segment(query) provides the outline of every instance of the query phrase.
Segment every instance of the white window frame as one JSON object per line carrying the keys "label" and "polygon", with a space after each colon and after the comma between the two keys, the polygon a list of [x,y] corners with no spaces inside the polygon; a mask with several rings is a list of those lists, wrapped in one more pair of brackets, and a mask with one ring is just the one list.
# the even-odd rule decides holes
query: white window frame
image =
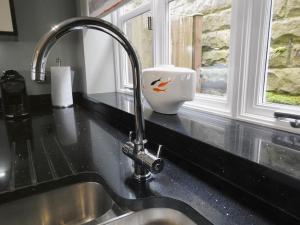
{"label": "white window frame", "polygon": [[[232,0],[231,17],[230,44],[230,54],[228,70],[227,91],[226,96],[223,97],[197,93],[193,102],[187,102],[182,106],[194,110],[200,110],[240,120],[298,133],[300,133],[299,129],[292,128],[287,121],[279,121],[272,116],[275,110],[284,110],[293,113],[299,112],[299,107],[291,106],[287,106],[276,104],[264,103],[262,98],[265,88],[266,70],[268,67],[268,55],[269,51],[261,51],[269,49],[270,28],[272,19],[272,0]],[[114,13],[113,20],[119,27],[124,28],[124,22],[148,11],[152,11],[153,21],[153,48],[154,66],[170,63],[170,45],[169,41],[170,31],[168,14],[169,4],[172,0],[152,0],[152,2],[143,5],[124,15],[120,16],[120,10]],[[117,91],[125,93],[132,94],[131,86],[124,82],[125,73],[127,73],[127,66],[124,62],[120,48],[115,44],[114,49],[116,61],[116,74],[120,74],[117,78]]]}
{"label": "white window frame", "polygon": [[[132,86],[133,85],[128,82],[128,64],[126,56],[127,56],[125,50],[117,43],[119,42],[114,41],[114,45],[115,65],[115,71],[117,75],[116,79],[117,91],[129,94],[132,94]],[[125,24],[127,21],[147,12],[148,12],[152,10],[151,3],[146,3],[129,12],[130,13],[123,14],[122,9],[122,8],[118,10],[112,14],[113,20],[112,18],[113,23],[119,27],[125,34]]]}
{"label": "white window frame", "polygon": [[239,0],[232,0],[231,15],[230,37],[229,52],[230,52],[229,57],[228,69],[227,84],[227,90],[225,96],[217,96],[206,94],[196,93],[194,101],[185,103],[184,106],[195,110],[200,110],[209,112],[215,114],[231,118],[233,114],[233,106],[234,82],[236,75],[235,67],[239,52],[237,51],[241,48],[236,44],[239,32],[238,27],[238,23],[236,19],[240,9]]}
{"label": "white window frame", "polygon": [[240,2],[244,5],[243,12],[244,17],[242,21],[243,21],[244,26],[240,28],[241,33],[245,34],[241,40],[242,52],[239,63],[240,67],[237,73],[241,74],[236,85],[238,87],[237,94],[238,97],[235,112],[236,110],[236,119],[280,129],[296,133],[300,133],[299,129],[293,128],[289,125],[289,120],[279,120],[274,117],[274,112],[278,110],[292,113],[299,114],[299,107],[269,103],[265,102],[263,98],[265,94],[268,64],[269,59],[268,58],[269,54],[272,18],[272,0],[250,0],[252,1],[243,0]]}

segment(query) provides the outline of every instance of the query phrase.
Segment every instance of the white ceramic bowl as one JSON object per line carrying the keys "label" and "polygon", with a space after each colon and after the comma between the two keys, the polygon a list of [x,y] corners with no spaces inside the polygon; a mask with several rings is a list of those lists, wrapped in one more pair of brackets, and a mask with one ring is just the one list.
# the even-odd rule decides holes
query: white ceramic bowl
{"label": "white ceramic bowl", "polygon": [[176,114],[181,106],[186,101],[192,101],[195,95],[196,89],[196,73],[194,70],[186,68],[177,67],[171,66],[163,66],[152,68],[144,69],[142,79],[142,91],[144,96],[154,111],[165,114]]}

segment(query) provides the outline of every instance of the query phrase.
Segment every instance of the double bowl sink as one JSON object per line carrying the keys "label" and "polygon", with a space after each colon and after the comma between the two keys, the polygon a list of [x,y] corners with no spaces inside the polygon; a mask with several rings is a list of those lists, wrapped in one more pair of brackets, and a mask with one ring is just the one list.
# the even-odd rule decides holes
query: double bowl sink
{"label": "double bowl sink", "polygon": [[167,208],[154,208],[146,209],[135,212],[120,208],[111,198],[101,184],[93,182],[86,182],[84,183],[79,183],[27,197],[6,203],[0,205],[0,216],[1,224],[10,225],[99,225],[120,225],[124,224],[135,225],[197,225],[191,219],[179,211]]}

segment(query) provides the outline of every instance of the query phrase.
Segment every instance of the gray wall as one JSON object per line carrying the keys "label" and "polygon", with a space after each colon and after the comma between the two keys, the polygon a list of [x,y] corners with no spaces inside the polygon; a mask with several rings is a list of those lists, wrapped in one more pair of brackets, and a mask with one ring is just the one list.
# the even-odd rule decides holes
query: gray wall
{"label": "gray wall", "polygon": [[[0,41],[0,70],[14,69],[20,72],[26,78],[26,82],[28,94],[34,95],[50,93],[50,84],[36,84],[30,80],[30,68],[33,51],[37,42],[52,26],[65,19],[77,16],[76,15],[76,1],[72,0],[14,0],[18,32],[18,41]],[[59,41],[55,46],[50,54],[47,65],[48,71],[51,66],[56,66],[56,58],[59,57],[63,60],[63,65],[70,65],[75,72],[73,91],[81,91],[81,79],[82,67],[81,69],[82,55],[78,47],[79,41],[79,35],[75,33],[71,33]]]}
{"label": "gray wall", "polygon": [[[97,31],[93,30],[84,30],[80,36],[81,58],[83,58],[82,63],[83,72],[82,81],[82,87],[83,93],[87,94],[100,93],[112,92],[116,91],[116,81],[114,55],[113,39],[108,35],[102,32]],[[79,0],[77,6],[79,15],[84,16],[89,16],[88,4],[88,0]],[[111,21],[111,16],[109,15],[101,19]]]}

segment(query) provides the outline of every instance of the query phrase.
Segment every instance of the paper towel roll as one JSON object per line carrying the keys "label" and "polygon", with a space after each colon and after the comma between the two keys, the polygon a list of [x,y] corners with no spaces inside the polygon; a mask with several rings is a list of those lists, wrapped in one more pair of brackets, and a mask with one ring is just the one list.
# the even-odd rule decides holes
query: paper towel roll
{"label": "paper towel roll", "polygon": [[68,107],[72,105],[73,105],[72,90],[72,72],[70,66],[65,66],[67,67],[51,67],[51,91],[52,105],[58,107]]}

